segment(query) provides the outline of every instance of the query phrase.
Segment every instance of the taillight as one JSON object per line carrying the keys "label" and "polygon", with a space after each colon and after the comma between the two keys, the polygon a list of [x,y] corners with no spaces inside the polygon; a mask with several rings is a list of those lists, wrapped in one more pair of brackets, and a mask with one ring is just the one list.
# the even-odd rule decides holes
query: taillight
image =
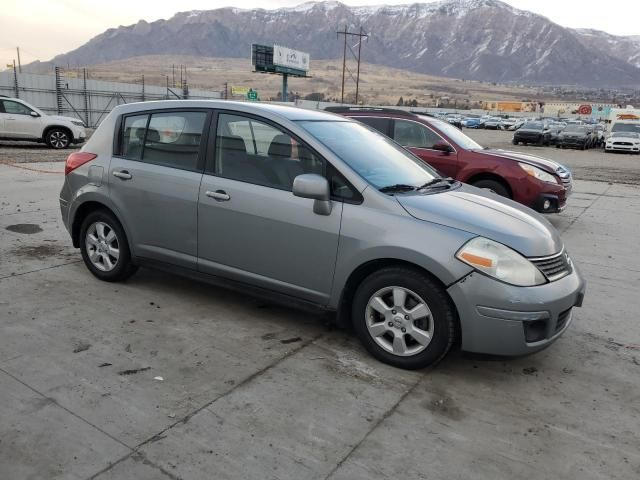
{"label": "taillight", "polygon": [[85,152],[77,152],[70,154],[66,160],[65,167],[65,175],[69,174],[69,173],[88,162],[96,158],[97,156],[96,154]]}

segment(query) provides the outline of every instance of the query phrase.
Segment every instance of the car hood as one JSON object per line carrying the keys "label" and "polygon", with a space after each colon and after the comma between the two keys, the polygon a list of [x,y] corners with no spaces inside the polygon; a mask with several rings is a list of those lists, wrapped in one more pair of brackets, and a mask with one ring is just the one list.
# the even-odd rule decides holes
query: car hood
{"label": "car hood", "polygon": [[498,149],[488,149],[484,150],[479,150],[474,152],[483,155],[503,158],[519,162],[527,163],[540,168],[551,173],[555,173],[562,166],[557,162],[544,158],[524,153]]}
{"label": "car hood", "polygon": [[488,191],[463,184],[460,188],[440,193],[421,195],[400,195],[395,198],[411,216],[417,219],[447,226],[488,238],[511,247],[523,255],[529,257],[549,256],[561,251],[563,244],[558,232],[543,216],[526,207]]}
{"label": "car hood", "polygon": [[82,121],[77,118],[55,115],[51,115],[47,118],[57,121],[71,122],[74,121]]}

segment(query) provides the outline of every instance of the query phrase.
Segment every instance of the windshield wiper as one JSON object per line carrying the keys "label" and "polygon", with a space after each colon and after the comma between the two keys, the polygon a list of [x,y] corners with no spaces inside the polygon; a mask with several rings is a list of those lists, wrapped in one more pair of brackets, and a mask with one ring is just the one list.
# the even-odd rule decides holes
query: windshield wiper
{"label": "windshield wiper", "polygon": [[416,189],[416,187],[411,185],[405,184],[393,184],[395,185],[391,185],[380,188],[379,191],[383,193],[397,193],[401,192],[412,191]]}
{"label": "windshield wiper", "polygon": [[420,190],[432,187],[438,186],[442,184],[450,185],[455,182],[455,179],[454,179],[450,177],[441,177],[439,178],[435,178],[419,187],[418,190]]}

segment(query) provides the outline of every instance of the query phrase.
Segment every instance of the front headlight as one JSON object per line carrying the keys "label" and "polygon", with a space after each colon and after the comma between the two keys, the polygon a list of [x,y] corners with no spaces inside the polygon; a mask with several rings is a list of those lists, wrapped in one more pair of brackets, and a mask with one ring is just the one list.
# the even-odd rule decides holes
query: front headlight
{"label": "front headlight", "polygon": [[501,281],[518,286],[533,286],[547,283],[544,275],[527,259],[505,245],[483,237],[476,237],[465,244],[456,254],[456,258],[471,266],[477,270]]}
{"label": "front headlight", "polygon": [[80,121],[71,121],[72,124],[77,126],[84,127],[84,123]]}
{"label": "front headlight", "polygon": [[529,175],[534,177],[540,180],[545,182],[557,184],[559,183],[556,177],[540,169],[529,164],[522,163],[517,164]]}

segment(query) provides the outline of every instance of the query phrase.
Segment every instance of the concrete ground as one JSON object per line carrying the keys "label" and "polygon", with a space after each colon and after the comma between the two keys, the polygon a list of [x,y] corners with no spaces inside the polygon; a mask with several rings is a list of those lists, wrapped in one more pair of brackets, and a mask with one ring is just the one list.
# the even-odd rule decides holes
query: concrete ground
{"label": "concrete ground", "polygon": [[637,186],[579,181],[565,213],[551,217],[589,282],[586,300],[566,334],[549,349],[531,356],[513,359],[451,354],[434,370],[410,372],[392,368],[371,359],[349,332],[333,330],[322,317],[256,300],[196,282],[144,269],[124,284],[103,284],[88,273],[62,225],[56,199],[62,180],[62,163],[0,165],[0,479],[333,479],[552,479],[640,479],[640,262],[637,252],[640,233],[640,190]]}

